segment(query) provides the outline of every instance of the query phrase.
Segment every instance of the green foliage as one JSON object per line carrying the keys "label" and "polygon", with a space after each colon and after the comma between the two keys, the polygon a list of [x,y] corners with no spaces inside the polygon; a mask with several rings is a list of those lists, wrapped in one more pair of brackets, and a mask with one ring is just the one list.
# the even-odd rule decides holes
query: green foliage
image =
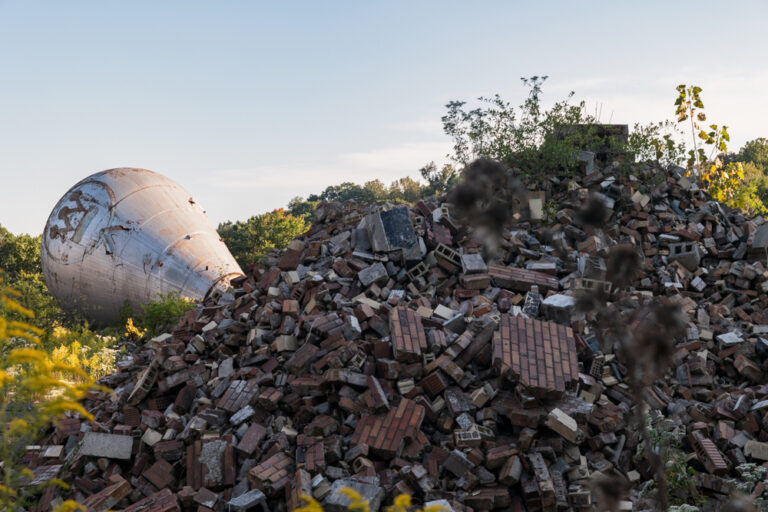
{"label": "green foliage", "polygon": [[461,174],[450,164],[445,164],[439,170],[433,160],[419,170],[420,175],[428,184],[422,188],[422,194],[426,197],[443,193],[449,190],[458,183]]}
{"label": "green foliage", "polygon": [[665,167],[672,165],[679,165],[684,162],[685,144],[678,138],[682,133],[673,122],[669,120],[645,125],[635,124],[633,130],[629,133],[626,151],[633,160],[639,162],[656,161]]}
{"label": "green foliage", "polygon": [[[675,102],[678,123],[689,121],[693,148],[688,151],[689,156],[687,163],[689,173],[696,175],[701,180],[702,185],[713,198],[733,208],[741,208],[751,212],[768,212],[757,194],[757,186],[745,183],[743,166],[740,162],[725,162],[721,156],[727,152],[730,139],[727,127],[714,124],[706,126],[702,125],[707,119],[701,97],[702,87],[681,84],[676,88],[678,96]],[[706,145],[710,147],[709,155],[705,150]]]}
{"label": "green foliage", "polygon": [[[9,318],[10,313],[32,319],[34,313],[22,307],[17,301],[20,293],[4,284],[0,275],[0,350],[4,357],[0,358],[0,440],[0,464],[2,471],[0,478],[0,510],[16,510],[31,506],[36,502],[35,495],[43,490],[40,485],[36,488],[28,485],[34,474],[22,461],[26,453],[26,446],[34,441],[40,430],[46,428],[57,418],[66,413],[77,413],[89,419],[93,418],[80,404],[86,393],[94,387],[92,378],[78,366],[65,361],[57,361],[38,348],[42,331],[25,322]],[[44,486],[52,484],[67,487],[62,481],[49,481]],[[73,502],[66,502],[67,509],[73,510],[78,506]]]}
{"label": "green foliage", "polygon": [[547,110],[542,107],[542,86],[547,76],[520,79],[529,89],[528,98],[516,109],[497,94],[491,98],[479,97],[481,107],[470,110],[465,109],[466,103],[462,101],[451,101],[446,105],[447,113],[442,118],[444,132],[454,140],[453,152],[449,157],[462,166],[479,157],[486,157],[520,169],[527,175],[537,177],[550,173],[569,174],[577,164],[578,150],[604,144],[589,126],[596,120],[584,112],[584,103],[572,104],[573,92]]}
{"label": "green foliage", "polygon": [[374,196],[371,190],[368,190],[364,187],[351,182],[344,182],[339,185],[328,186],[318,195],[310,195],[308,198],[309,201],[337,201],[342,202],[350,200],[362,203],[374,200]]}
{"label": "green foliage", "polygon": [[9,278],[14,278],[22,272],[32,273],[40,271],[40,258],[41,236],[33,237],[27,234],[13,235],[0,225],[0,261],[4,270]]}
{"label": "green foliage", "polygon": [[369,194],[373,201],[380,202],[386,201],[388,192],[388,190],[384,183],[377,179],[366,182],[363,186],[363,189]]}
{"label": "green foliage", "polygon": [[742,164],[743,166],[745,186],[754,187],[754,193],[764,205],[768,205],[768,174],[764,171],[760,171],[754,162],[747,162]]}
{"label": "green foliage", "polygon": [[35,312],[35,317],[29,321],[39,327],[46,329],[55,322],[62,322],[67,320],[71,323],[78,323],[71,315],[67,315],[61,308],[58,302],[50,293],[48,289],[43,275],[41,271],[33,272],[22,271],[10,282],[21,294],[18,302],[25,307]]}
{"label": "green foliage", "polygon": [[258,263],[268,252],[276,248],[281,249],[285,248],[289,242],[304,232],[308,225],[303,217],[296,217],[282,209],[278,209],[271,212],[253,216],[245,221],[234,222],[229,221],[218,225],[218,232],[239,264],[244,268],[249,265]]}
{"label": "green foliage", "polygon": [[747,142],[735,156],[735,161],[746,163],[751,162],[762,173],[768,173],[768,139],[762,137]]}
{"label": "green foliage", "polygon": [[289,214],[295,217],[304,219],[306,225],[310,225],[313,220],[316,207],[318,201],[306,201],[301,197],[297,196],[290,200],[287,206]]}
{"label": "green foliage", "polygon": [[[0,267],[4,271],[6,283],[19,292],[18,303],[25,308],[34,312],[34,316],[25,320],[40,328],[46,328],[56,321],[62,321],[66,316],[55,299],[50,295],[43,276],[40,258],[41,236],[32,237],[26,234],[14,235],[0,225]],[[19,319],[18,315],[11,312],[13,318]]]}
{"label": "green foliage", "polygon": [[543,208],[543,220],[546,225],[551,225],[555,222],[555,218],[558,210],[558,203],[553,199],[544,203]]}
{"label": "green foliage", "polygon": [[[698,505],[703,502],[703,498],[699,492],[696,483],[696,471],[687,464],[685,454],[680,447],[680,441],[684,433],[673,421],[665,418],[659,414],[653,416],[645,414],[646,426],[652,452],[660,454],[664,464],[664,479],[667,496],[665,501],[673,506],[690,505]],[[640,460],[645,456],[647,447],[644,441],[637,446],[635,458]]]}
{"label": "green foliage", "polygon": [[[68,328],[57,324],[43,340],[43,346],[53,362],[64,364],[83,369],[89,378],[96,380],[114,372],[116,368],[115,363],[116,357],[119,351],[113,347],[117,344],[117,337],[104,335],[91,331],[86,325],[78,325]],[[78,377],[77,382],[83,382]]]}
{"label": "green foliage", "polygon": [[393,202],[399,202],[412,203],[418,200],[422,195],[421,185],[416,181],[409,177],[404,177],[397,180],[391,184],[387,192],[387,200]]}
{"label": "green foliage", "polygon": [[[133,318],[129,318],[126,323],[131,322],[131,326],[135,320],[137,325],[136,330],[142,335],[147,334],[150,336],[154,336],[172,329],[182,316],[188,311],[194,308],[194,301],[181,296],[178,292],[170,292],[165,295],[159,295],[154,301],[142,306],[142,312]],[[126,337],[130,338],[133,332],[126,330]]]}
{"label": "green foliage", "polygon": [[[767,484],[766,477],[768,474],[768,469],[753,463],[745,463],[736,467],[736,471],[740,474],[738,479],[729,479],[729,483],[733,486],[737,494],[740,494],[746,497],[750,497],[755,489],[756,484],[760,482]],[[757,511],[764,512],[768,511],[768,501],[766,498],[768,491],[764,490],[762,493],[754,498],[749,498]]]}

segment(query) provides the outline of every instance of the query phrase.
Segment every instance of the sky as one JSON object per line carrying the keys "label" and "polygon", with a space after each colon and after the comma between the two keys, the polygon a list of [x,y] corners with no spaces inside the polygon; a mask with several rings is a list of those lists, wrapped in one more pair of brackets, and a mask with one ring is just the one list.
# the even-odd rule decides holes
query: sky
{"label": "sky", "polygon": [[525,98],[519,78],[545,74],[544,103],[560,100],[572,90],[602,122],[633,124],[673,118],[676,84],[693,82],[703,88],[702,96],[710,121],[729,126],[734,151],[746,141],[768,135],[768,29],[768,2],[580,1],[409,1],[363,2],[151,1],[113,2],[0,0],[0,224],[14,232],[40,233],[53,206],[74,183],[95,172],[116,167],[140,167],[160,172],[182,185],[206,209],[212,221],[239,220],[286,205],[291,198],[320,192],[328,185],[379,179],[387,184],[404,176],[418,177],[418,169],[429,161],[444,162],[452,144],[439,123],[447,102],[497,94],[517,105]]}

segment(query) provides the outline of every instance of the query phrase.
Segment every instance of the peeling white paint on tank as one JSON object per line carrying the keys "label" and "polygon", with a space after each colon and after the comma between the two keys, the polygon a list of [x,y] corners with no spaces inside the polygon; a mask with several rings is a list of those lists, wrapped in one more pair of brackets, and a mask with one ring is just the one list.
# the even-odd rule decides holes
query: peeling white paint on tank
{"label": "peeling white paint on tank", "polygon": [[42,238],[42,267],[49,290],[65,309],[79,312],[92,321],[101,324],[108,323],[118,318],[122,305],[127,301],[134,310],[163,294],[177,292],[186,297],[197,299],[204,297],[213,287],[225,287],[231,278],[242,275],[242,271],[202,209],[181,186],[160,174],[145,169],[119,168],[93,174],[73,186],[58,202],[49,216]]}

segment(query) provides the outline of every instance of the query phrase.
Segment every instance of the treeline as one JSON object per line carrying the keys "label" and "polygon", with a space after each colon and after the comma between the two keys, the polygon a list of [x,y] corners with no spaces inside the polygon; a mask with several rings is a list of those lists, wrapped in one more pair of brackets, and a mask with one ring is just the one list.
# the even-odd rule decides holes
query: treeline
{"label": "treeline", "polygon": [[[694,134],[694,147],[687,147],[681,126],[687,127],[687,119],[695,114],[696,122],[706,120],[698,86],[678,86],[677,120],[635,125],[626,142],[599,134],[598,119],[587,113],[584,102],[573,102],[574,92],[547,109],[542,106],[542,86],[547,76],[521,79],[529,89],[527,97],[516,107],[498,95],[478,98],[479,106],[468,108],[465,101],[450,101],[442,118],[443,132],[454,141],[449,163],[439,168],[432,162],[420,169],[421,182],[406,176],[387,186],[378,179],[359,184],[348,182],[326,187],[321,193],[291,199],[286,208],[253,216],[246,220],[219,224],[218,232],[243,268],[260,261],[270,250],[282,248],[310,226],[317,204],[322,201],[338,201],[411,203],[421,198],[447,192],[459,181],[462,169],[473,160],[483,157],[498,161],[529,180],[554,179],[570,179],[578,165],[579,150],[598,149],[620,156],[615,172],[631,171],[632,163],[649,161],[665,166],[671,165],[686,166],[685,171],[700,180],[713,197],[730,206],[744,209],[749,213],[768,213],[768,138],[759,138],[748,142],[736,153],[728,153],[729,136],[725,126],[710,125]],[[711,148],[709,155],[705,155],[704,148]]]}
{"label": "treeline", "polygon": [[421,198],[443,193],[450,189],[458,180],[460,174],[453,165],[447,164],[439,168],[434,162],[430,162],[419,171],[424,183],[407,177],[396,180],[388,187],[378,179],[366,182],[362,185],[347,182],[326,187],[320,194],[311,194],[307,198],[295,197],[288,204],[286,209],[280,209],[256,215],[242,221],[229,221],[219,224],[217,230],[235,258],[244,269],[261,261],[264,256],[274,249],[282,249],[292,240],[307,230],[311,224],[317,204],[324,201],[353,201],[361,203],[375,202],[380,203],[412,203]]}

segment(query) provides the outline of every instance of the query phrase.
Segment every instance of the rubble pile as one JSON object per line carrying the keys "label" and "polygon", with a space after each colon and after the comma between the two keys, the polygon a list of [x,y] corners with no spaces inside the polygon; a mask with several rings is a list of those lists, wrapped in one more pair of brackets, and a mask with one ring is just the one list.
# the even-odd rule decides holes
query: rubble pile
{"label": "rubble pile", "polygon": [[[584,173],[567,182],[547,181],[520,202],[495,254],[484,253],[484,241],[459,220],[443,197],[420,201],[410,207],[323,203],[312,229],[245,277],[234,280],[228,293],[215,293],[187,315],[174,331],[153,339],[119,363],[119,371],[101,381],[115,392],[92,393],[86,403],[96,420],[66,419],[27,456],[38,481],[57,476],[72,485],[69,495],[51,485],[43,495],[37,510],[46,510],[63,496],[74,497],[92,511],[280,511],[301,506],[300,495],[314,496],[330,512],[345,510],[349,499],[336,491],[346,486],[362,494],[374,512],[400,493],[411,494],[417,503],[440,504],[453,511],[518,510],[592,510],[599,498],[590,483],[597,477],[617,478],[636,490],[653,477],[648,459],[636,456],[641,438],[634,421],[637,398],[627,381],[630,365],[606,347],[594,314],[581,308],[583,296],[601,297],[607,310],[630,310],[658,295],[687,314],[685,334],[674,346],[671,369],[643,391],[649,407],[670,418],[684,435],[681,446],[697,473],[695,485],[712,502],[728,498],[739,463],[768,461],[768,385],[764,385],[768,347],[767,224],[711,202],[678,167],[669,171],[638,165],[625,176],[589,161]],[[605,264],[615,247],[632,248],[640,267],[622,284]],[[594,199],[605,205],[597,222],[578,212]],[[558,206],[547,223],[544,197]],[[631,511],[635,491],[616,505]]]}

